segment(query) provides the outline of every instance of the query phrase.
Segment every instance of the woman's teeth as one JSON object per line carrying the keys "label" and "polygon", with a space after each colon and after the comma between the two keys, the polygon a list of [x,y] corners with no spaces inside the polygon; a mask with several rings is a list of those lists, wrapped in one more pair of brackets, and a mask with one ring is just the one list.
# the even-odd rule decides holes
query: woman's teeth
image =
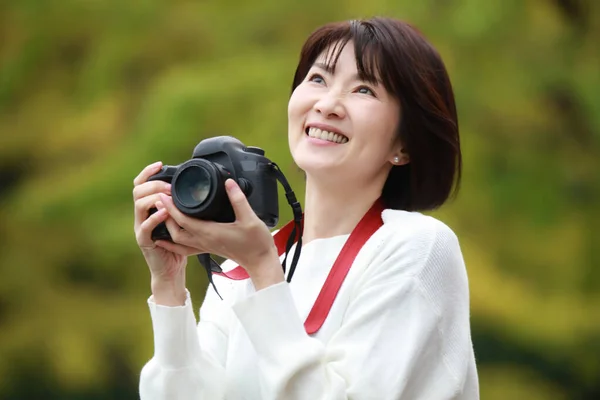
{"label": "woman's teeth", "polygon": [[311,137],[336,143],[342,144],[348,142],[348,138],[340,134],[323,130],[317,128],[311,127],[308,131],[308,135]]}

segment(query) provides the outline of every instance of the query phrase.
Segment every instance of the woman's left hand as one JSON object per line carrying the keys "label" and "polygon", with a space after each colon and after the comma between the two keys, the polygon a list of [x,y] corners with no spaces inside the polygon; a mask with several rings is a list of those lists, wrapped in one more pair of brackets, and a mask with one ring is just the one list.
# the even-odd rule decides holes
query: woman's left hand
{"label": "woman's left hand", "polygon": [[173,242],[159,240],[155,244],[169,251],[180,252],[190,248],[198,249],[203,253],[215,254],[225,258],[233,260],[245,269],[257,286],[256,280],[264,281],[266,277],[271,284],[283,279],[283,274],[276,247],[272,236],[268,228],[258,217],[249,204],[245,195],[233,179],[228,179],[225,183],[226,190],[234,211],[236,220],[230,223],[221,223],[203,220],[187,216],[179,211],[174,204],[171,196],[161,195],[161,200],[170,217],[165,221]]}

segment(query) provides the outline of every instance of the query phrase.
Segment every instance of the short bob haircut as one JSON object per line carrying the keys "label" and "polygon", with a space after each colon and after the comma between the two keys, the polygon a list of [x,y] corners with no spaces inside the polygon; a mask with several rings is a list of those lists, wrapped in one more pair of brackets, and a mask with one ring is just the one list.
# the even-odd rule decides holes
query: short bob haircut
{"label": "short bob haircut", "polygon": [[318,56],[326,51],[328,68],[334,69],[341,50],[349,42],[353,42],[358,70],[360,78],[368,82],[382,81],[387,91],[399,100],[401,114],[398,137],[410,159],[410,163],[400,166],[393,166],[383,187],[382,198],[387,208],[411,211],[426,211],[438,208],[452,195],[457,193],[460,181],[462,165],[457,114],[451,83],[444,64],[438,52],[416,29],[404,22],[395,19],[378,17],[366,20],[355,20],[328,24],[319,28],[310,35],[303,47],[293,81],[292,91],[303,81]]}

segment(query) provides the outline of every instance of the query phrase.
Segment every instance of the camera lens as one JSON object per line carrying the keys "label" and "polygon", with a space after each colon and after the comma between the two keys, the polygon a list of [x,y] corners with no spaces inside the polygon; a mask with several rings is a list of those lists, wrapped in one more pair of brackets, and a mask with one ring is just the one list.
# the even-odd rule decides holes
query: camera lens
{"label": "camera lens", "polygon": [[229,204],[224,184],[230,173],[221,165],[215,162],[198,158],[189,160],[179,166],[172,179],[172,196],[175,205],[183,214],[200,219],[224,222],[234,221],[233,210]]}
{"label": "camera lens", "polygon": [[211,177],[210,173],[204,168],[200,166],[189,166],[180,173],[177,179],[177,183],[174,189],[178,198],[184,206],[191,208],[197,207],[203,203],[209,196],[212,188]]}

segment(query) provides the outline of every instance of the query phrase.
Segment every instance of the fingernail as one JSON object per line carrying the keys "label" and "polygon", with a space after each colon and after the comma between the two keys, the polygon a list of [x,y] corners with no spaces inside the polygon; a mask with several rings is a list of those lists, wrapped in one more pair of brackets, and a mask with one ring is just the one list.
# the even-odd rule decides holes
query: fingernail
{"label": "fingernail", "polygon": [[158,161],[154,163],[150,166],[153,168],[158,167],[160,165],[162,165],[162,162],[160,161]]}
{"label": "fingernail", "polygon": [[170,192],[171,190],[171,184],[167,184],[166,186],[166,190]]}
{"label": "fingernail", "polygon": [[241,190],[240,189],[239,187],[233,179],[228,179],[226,182],[226,189],[231,193],[236,193]]}
{"label": "fingernail", "polygon": [[155,205],[155,207],[159,210],[163,209],[165,208],[163,203],[161,202],[156,202]]}

